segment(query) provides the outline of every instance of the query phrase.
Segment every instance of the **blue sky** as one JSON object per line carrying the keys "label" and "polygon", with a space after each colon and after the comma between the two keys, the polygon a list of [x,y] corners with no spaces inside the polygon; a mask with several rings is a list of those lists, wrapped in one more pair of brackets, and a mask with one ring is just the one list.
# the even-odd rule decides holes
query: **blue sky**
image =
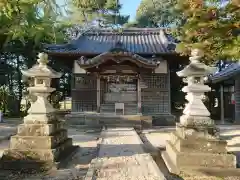
{"label": "blue sky", "polygon": [[120,0],[121,5],[122,3],[122,8],[120,13],[124,15],[130,15],[130,20],[134,20],[136,13],[137,8],[139,5],[141,1],[142,0]]}
{"label": "blue sky", "polygon": [[[120,2],[121,5],[122,3],[122,8],[120,14],[125,15],[130,15],[130,20],[134,20],[136,13],[137,8],[139,5],[141,1],[142,0],[119,0]],[[58,1],[60,5],[64,4],[64,2],[63,4],[64,0],[57,0],[57,3]]]}

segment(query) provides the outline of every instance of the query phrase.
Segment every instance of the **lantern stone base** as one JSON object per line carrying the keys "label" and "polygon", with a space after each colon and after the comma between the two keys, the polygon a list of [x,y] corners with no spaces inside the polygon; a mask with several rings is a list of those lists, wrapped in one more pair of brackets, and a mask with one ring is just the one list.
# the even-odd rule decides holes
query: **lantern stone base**
{"label": "lantern stone base", "polygon": [[62,121],[59,121],[55,118],[51,118],[50,121],[31,121],[24,119],[25,123],[18,126],[17,135],[11,137],[10,142],[10,146],[8,150],[5,150],[0,162],[0,168],[6,170],[23,170],[30,169],[39,170],[53,168],[58,168],[66,164],[66,160],[68,159],[77,151],[78,147],[72,145],[72,139],[67,137],[67,132]]}
{"label": "lantern stone base", "polygon": [[168,168],[171,173],[178,174],[182,171],[184,171],[187,169],[198,169],[205,168],[210,169],[219,168],[227,170],[232,170],[236,168],[236,156],[232,154],[228,154],[226,148],[227,142],[214,137],[207,132],[215,132],[214,127],[193,127],[195,126],[189,127],[184,127],[178,124],[175,132],[171,134],[170,140],[166,142],[166,151],[162,152],[162,156]]}

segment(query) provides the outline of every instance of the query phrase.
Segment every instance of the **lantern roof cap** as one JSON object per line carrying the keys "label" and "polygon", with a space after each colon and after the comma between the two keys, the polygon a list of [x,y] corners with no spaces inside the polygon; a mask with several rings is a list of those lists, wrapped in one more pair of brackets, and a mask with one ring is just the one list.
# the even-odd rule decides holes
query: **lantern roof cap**
{"label": "lantern roof cap", "polygon": [[210,74],[211,74],[216,71],[216,67],[214,67],[208,66],[201,62],[198,61],[204,56],[203,51],[202,51],[198,49],[193,49],[191,53],[191,57],[188,59],[192,62],[188,65],[182,70],[176,73],[180,77],[187,77],[191,76],[200,77],[206,76]]}
{"label": "lantern roof cap", "polygon": [[53,78],[60,78],[62,75],[62,73],[57,72],[47,65],[49,61],[48,59],[48,55],[45,53],[39,53],[38,55],[37,64],[33,65],[33,67],[27,70],[22,70],[22,74],[25,76],[30,77],[36,77]]}

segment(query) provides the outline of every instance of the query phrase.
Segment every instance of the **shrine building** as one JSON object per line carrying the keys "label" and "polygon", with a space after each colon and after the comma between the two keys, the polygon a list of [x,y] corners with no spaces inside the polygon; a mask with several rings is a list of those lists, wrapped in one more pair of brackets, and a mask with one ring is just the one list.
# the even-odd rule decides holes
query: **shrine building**
{"label": "shrine building", "polygon": [[72,114],[75,117],[86,117],[86,114],[104,117],[110,116],[113,117],[142,117],[151,117],[155,125],[175,124],[175,117],[172,113],[171,108],[171,84],[170,80],[172,75],[177,78],[176,71],[172,71],[180,62],[187,61],[188,58],[181,56],[175,52],[175,48],[176,44],[173,38],[168,34],[166,29],[158,28],[134,28],[132,29],[124,29],[120,31],[105,29],[98,29],[84,32],[76,38],[68,43],[64,44],[52,44],[45,45],[44,51],[53,59],[63,62],[72,69],[72,90],[71,94],[72,100]]}

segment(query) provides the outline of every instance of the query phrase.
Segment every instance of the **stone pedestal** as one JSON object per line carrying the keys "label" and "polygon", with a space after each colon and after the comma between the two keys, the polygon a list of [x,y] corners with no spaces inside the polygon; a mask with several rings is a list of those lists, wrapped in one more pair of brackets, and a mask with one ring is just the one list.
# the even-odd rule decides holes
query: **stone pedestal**
{"label": "stone pedestal", "polygon": [[217,130],[213,127],[184,127],[177,123],[176,131],[171,134],[170,140],[166,142],[166,151],[162,154],[166,164],[171,172],[177,174],[187,169],[215,168],[219,168],[230,169],[236,168],[236,157],[232,154],[228,154],[226,149],[227,143],[226,141],[215,138],[208,133],[216,133]]}
{"label": "stone pedestal", "polygon": [[[21,170],[32,169],[36,171],[45,169],[54,168],[58,168],[67,164],[68,157],[71,157],[78,147],[72,146],[72,139],[67,137],[67,131],[64,127],[64,122],[56,118],[56,111],[46,99],[50,91],[51,93],[54,89],[49,87],[51,82],[47,83],[43,81],[39,81],[42,83],[42,87],[39,83],[33,87],[29,87],[30,93],[34,93],[37,97],[36,101],[32,103],[31,107],[28,112],[29,113],[24,119],[24,123],[19,125],[17,129],[17,135],[11,137],[10,141],[10,145],[9,149],[5,150],[0,162],[0,168],[6,170]],[[46,78],[48,77],[43,77],[45,71],[49,72],[46,74],[52,78],[58,77],[56,73],[52,70],[46,66],[43,67],[35,66],[36,73],[34,77],[37,77],[44,80],[50,80]],[[37,73],[37,68],[43,71],[43,75]],[[33,72],[27,71],[29,73],[33,76]]]}
{"label": "stone pedestal", "polygon": [[194,50],[190,59],[191,63],[181,71],[177,73],[180,77],[187,77],[186,81],[187,85],[181,90],[187,93],[186,98],[188,102],[185,107],[183,114],[180,118],[180,123],[176,123],[176,131],[171,134],[170,140],[166,142],[166,151],[161,154],[170,172],[178,174],[182,171],[193,170],[201,170],[199,171],[218,169],[226,171],[227,170],[232,170],[236,168],[236,156],[227,152],[227,142],[219,139],[219,130],[215,127],[214,122],[210,117],[210,113],[205,106],[202,101],[205,92],[210,91],[210,87],[204,84],[204,77],[212,72],[211,68],[198,61],[202,56],[199,50]]}
{"label": "stone pedestal", "polygon": [[10,142],[10,146],[8,150],[5,150],[3,156],[1,160],[1,169],[12,170],[31,169],[38,170],[40,168],[50,168],[54,167],[58,168],[64,165],[60,163],[65,163],[66,157],[71,156],[73,152],[78,148],[72,145],[72,139],[67,137],[67,131],[64,127],[64,123],[53,118],[49,118],[49,122],[34,122],[34,121],[18,125],[17,135],[11,137]]}

